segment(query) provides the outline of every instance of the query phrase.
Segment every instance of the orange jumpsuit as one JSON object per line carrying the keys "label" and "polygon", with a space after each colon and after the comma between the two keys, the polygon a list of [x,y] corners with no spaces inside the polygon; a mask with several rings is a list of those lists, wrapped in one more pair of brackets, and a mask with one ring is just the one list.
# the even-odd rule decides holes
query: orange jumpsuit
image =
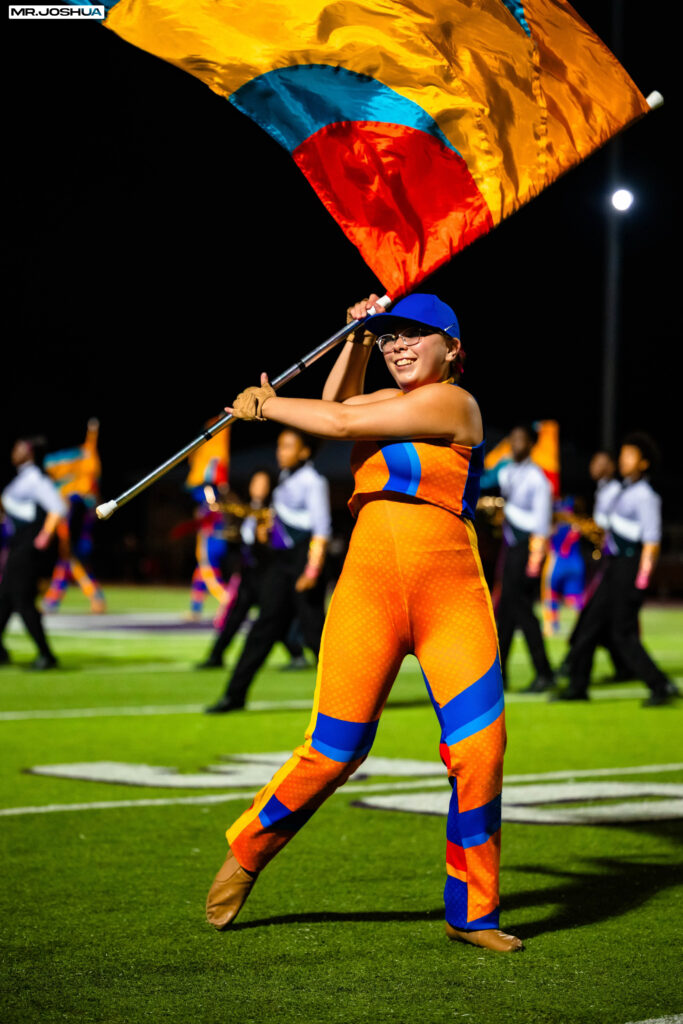
{"label": "orange jumpsuit", "polygon": [[384,704],[405,655],[413,653],[419,661],[441,728],[440,752],[453,787],[447,823],[445,907],[447,922],[459,929],[497,928],[502,770],[505,735],[502,680],[491,600],[481,567],[473,522],[483,461],[483,443],[472,448],[440,441],[357,443],[351,455],[356,487],[349,505],[357,520],[342,573],[331,601],[323,635],[312,716],[302,745],[257,795],[252,804],[227,831],[228,842],[241,866],[256,873],[284,846],[330,794],[353,774],[370,751]]}

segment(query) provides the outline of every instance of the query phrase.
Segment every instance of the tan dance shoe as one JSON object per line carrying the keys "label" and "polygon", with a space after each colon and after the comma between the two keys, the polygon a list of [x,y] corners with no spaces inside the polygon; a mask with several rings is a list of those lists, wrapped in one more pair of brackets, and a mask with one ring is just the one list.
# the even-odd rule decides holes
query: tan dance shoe
{"label": "tan dance shoe", "polygon": [[495,929],[469,931],[456,929],[446,922],[446,934],[449,939],[461,941],[497,952],[504,953],[518,952],[524,949],[522,941],[516,937]]}
{"label": "tan dance shoe", "polygon": [[247,898],[258,876],[249,873],[240,866],[230,849],[226,859],[216,876],[208,893],[206,904],[206,912],[207,920],[218,930],[224,930],[233,922]]}

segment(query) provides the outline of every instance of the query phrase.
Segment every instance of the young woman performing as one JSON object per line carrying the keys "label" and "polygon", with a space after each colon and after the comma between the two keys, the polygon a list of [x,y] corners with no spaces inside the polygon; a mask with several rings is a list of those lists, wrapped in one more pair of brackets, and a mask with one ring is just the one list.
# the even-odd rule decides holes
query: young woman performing
{"label": "young woman performing", "polygon": [[[447,823],[445,907],[447,936],[500,952],[521,950],[522,941],[497,929],[502,769],[505,736],[502,680],[490,596],[482,573],[473,521],[483,457],[483,432],[480,412],[474,398],[455,384],[463,358],[455,312],[433,295],[413,294],[398,303],[391,314],[377,314],[367,321],[364,335],[347,341],[330,374],[320,400],[277,397],[263,374],[261,387],[248,389],[236,398],[232,413],[242,419],[267,419],[326,438],[357,441],[351,456],[355,485],[350,507],[357,520],[344,566],[333,595],[324,630],[312,716],[304,742],[227,832],[230,851],[207,897],[207,919],[218,929],[229,927],[247,897],[257,875],[335,789],[353,774],[370,751],[384,704],[405,655],[417,656],[442,730],[440,750],[453,789]],[[365,373],[375,337],[396,386],[363,395]],[[379,297],[375,295],[348,310],[352,318],[365,318]]]}

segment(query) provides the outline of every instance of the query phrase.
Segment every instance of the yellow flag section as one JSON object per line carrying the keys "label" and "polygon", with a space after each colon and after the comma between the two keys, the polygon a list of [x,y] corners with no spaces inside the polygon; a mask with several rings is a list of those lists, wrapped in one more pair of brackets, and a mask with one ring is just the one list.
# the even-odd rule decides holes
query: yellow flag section
{"label": "yellow flag section", "polygon": [[[207,485],[218,486],[228,483],[230,448],[230,426],[217,434],[190,455],[188,459],[189,465],[189,472],[184,485],[189,490],[200,489]],[[207,428],[216,421],[214,419],[206,423]]]}
{"label": "yellow flag section", "polygon": [[55,483],[65,500],[75,496],[82,498],[88,504],[93,505],[99,496],[99,482],[101,474],[101,464],[98,452],[99,423],[92,419],[87,426],[86,438],[82,446],[62,450],[45,456],[43,463],[45,471]]}
{"label": "yellow flag section", "polygon": [[620,64],[567,2],[555,0],[371,0],[325,3],[315,0],[120,0],[110,8],[105,24],[128,41],[190,72],[257,122],[290,152],[318,195],[394,298],[517,208],[647,110],[648,104]]}

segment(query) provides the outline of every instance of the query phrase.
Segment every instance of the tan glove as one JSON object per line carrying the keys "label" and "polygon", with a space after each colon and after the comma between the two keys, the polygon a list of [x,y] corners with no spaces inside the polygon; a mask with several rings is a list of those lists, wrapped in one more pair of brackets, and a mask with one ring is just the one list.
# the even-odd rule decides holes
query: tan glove
{"label": "tan glove", "polygon": [[263,420],[267,419],[262,414],[263,405],[268,399],[276,396],[276,392],[269,383],[258,387],[251,387],[240,393],[234,401],[231,411],[234,417],[244,420]]}

